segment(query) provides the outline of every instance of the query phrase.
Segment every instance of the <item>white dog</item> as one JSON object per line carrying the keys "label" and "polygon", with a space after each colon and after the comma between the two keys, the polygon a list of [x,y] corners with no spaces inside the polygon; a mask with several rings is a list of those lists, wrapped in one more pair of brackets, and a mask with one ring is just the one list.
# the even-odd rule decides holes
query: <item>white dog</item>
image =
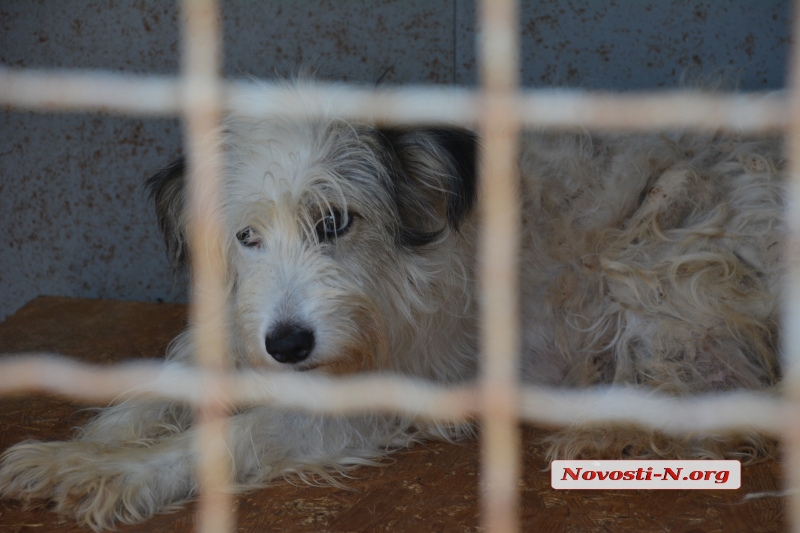
{"label": "white dog", "polygon": [[[734,136],[699,133],[624,135],[525,133],[519,162],[523,233],[520,271],[522,282],[523,378],[531,382],[569,387],[615,384],[635,385],[679,395],[732,389],[769,387],[779,380],[777,307],[782,275],[783,199],[781,142],[777,139],[749,140]],[[225,182],[224,206],[232,359],[237,367],[337,374],[388,371],[452,384],[471,380],[477,374],[475,268],[476,231],[476,137],[468,131],[449,127],[387,128],[329,118],[289,119],[280,115],[285,102],[275,101],[271,120],[229,115],[224,124]],[[27,501],[47,501],[96,529],[141,519],[194,495],[192,410],[182,404],[131,400],[105,410],[71,442],[23,442],[6,451],[0,466],[0,494]],[[286,475],[330,474],[381,456],[392,449],[426,437],[453,438],[470,431],[469,426],[422,425],[402,416],[376,415],[324,417],[255,406],[231,417],[230,445],[237,488],[249,488]],[[702,457],[758,453],[762,442],[757,436],[671,439],[629,429],[568,428],[550,437],[552,456]],[[187,258],[184,164],[178,161],[148,181],[171,258],[180,266]],[[177,337],[167,356],[175,361],[192,361],[190,335]],[[296,101],[298,93],[287,85],[284,98]]]}

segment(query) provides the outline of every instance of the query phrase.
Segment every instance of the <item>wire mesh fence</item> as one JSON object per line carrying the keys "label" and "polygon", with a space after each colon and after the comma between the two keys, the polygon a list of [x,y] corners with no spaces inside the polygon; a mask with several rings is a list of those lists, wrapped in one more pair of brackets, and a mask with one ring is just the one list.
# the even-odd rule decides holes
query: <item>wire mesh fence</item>
{"label": "wire mesh fence", "polygon": [[[800,296],[800,255],[800,54],[794,45],[791,89],[782,95],[717,95],[689,91],[655,94],[589,94],[577,91],[521,91],[518,86],[517,5],[513,0],[482,0],[480,14],[480,54],[482,81],[479,90],[421,87],[370,90],[319,83],[299,90],[324,98],[347,119],[368,119],[392,123],[453,122],[478,126],[483,136],[481,202],[483,221],[481,275],[484,371],[479,384],[442,387],[410,378],[357,376],[336,379],[307,375],[274,375],[232,372],[225,361],[224,292],[223,268],[208,251],[221,246],[221,221],[209,215],[220,196],[219,127],[224,109],[232,109],[248,94],[267,100],[279,88],[264,82],[226,81],[220,77],[219,9],[215,0],[183,0],[183,64],[181,77],[149,77],[93,72],[58,72],[0,69],[0,103],[8,107],[48,112],[102,110],[109,113],[148,115],[180,115],[185,118],[192,204],[190,234],[194,285],[191,313],[199,349],[196,369],[174,373],[155,363],[135,363],[100,369],[51,354],[32,354],[0,360],[0,395],[39,390],[97,402],[111,400],[134,387],[143,395],[191,401],[198,411],[200,460],[197,473],[200,486],[199,527],[201,531],[233,531],[235,522],[228,483],[230,464],[225,448],[227,410],[232,406],[266,403],[338,415],[362,410],[398,412],[435,419],[462,419],[476,415],[482,422],[483,521],[487,532],[517,531],[517,482],[520,466],[518,419],[559,425],[580,420],[629,421],[671,434],[750,427],[784,438],[792,499],[791,522],[794,531],[800,531]],[[514,194],[516,137],[524,126],[647,129],[671,127],[728,128],[753,132],[782,129],[788,133],[790,168],[788,295],[784,319],[785,397],[745,391],[695,399],[659,397],[636,390],[566,391],[518,385],[516,374],[518,346],[516,266],[518,219]],[[269,111],[253,106],[235,111],[258,115]],[[283,114],[309,114],[309,109],[282,109]]]}

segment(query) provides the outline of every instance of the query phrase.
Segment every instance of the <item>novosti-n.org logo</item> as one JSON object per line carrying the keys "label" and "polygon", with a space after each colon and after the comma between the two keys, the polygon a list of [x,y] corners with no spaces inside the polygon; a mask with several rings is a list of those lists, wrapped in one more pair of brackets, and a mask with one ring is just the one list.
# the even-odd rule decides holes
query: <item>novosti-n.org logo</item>
{"label": "novosti-n.org logo", "polygon": [[551,486],[555,489],[645,489],[655,490],[664,489],[738,489],[741,485],[741,465],[739,461],[729,460],[614,460],[607,461],[576,460],[556,460],[551,463]]}

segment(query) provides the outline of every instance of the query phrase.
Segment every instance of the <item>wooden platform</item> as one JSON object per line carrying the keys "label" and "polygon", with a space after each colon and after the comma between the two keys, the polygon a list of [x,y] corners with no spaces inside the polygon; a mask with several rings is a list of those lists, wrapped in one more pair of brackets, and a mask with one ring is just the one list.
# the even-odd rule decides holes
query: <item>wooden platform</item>
{"label": "wooden platform", "polygon": [[[239,532],[304,531],[351,532],[369,531],[458,532],[479,531],[478,493],[478,449],[475,441],[459,445],[428,443],[393,455],[393,461],[382,468],[363,467],[355,471],[355,479],[344,480],[348,488],[297,486],[285,483],[236,498]],[[776,532],[785,530],[785,501],[779,497],[745,498],[753,494],[780,490],[782,473],[774,460],[742,469],[742,489],[732,491],[554,491],[537,443],[544,430],[524,429],[525,469],[520,485],[522,502],[521,531],[556,532]],[[161,356],[169,340],[185,326],[185,308],[181,305],[39,297],[0,325],[0,352],[35,350],[56,351],[87,361],[105,364],[126,359]],[[72,429],[92,415],[81,407],[56,398],[0,398],[0,450],[27,438],[51,440],[68,438]],[[86,532],[64,517],[39,509],[24,511],[16,501],[0,501],[0,533]],[[192,505],[177,513],[160,515],[142,525],[118,528],[122,532],[172,533],[193,531]]]}

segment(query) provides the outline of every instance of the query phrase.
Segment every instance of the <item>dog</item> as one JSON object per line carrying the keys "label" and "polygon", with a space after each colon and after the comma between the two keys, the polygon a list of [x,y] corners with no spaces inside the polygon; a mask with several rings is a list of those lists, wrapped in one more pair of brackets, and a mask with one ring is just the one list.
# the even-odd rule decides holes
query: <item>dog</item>
{"label": "dog", "polygon": [[[518,193],[522,217],[520,254],[522,350],[521,377],[525,382],[561,387],[627,385],[681,396],[733,389],[768,389],[780,381],[778,312],[783,271],[785,173],[781,138],[705,132],[609,133],[530,131],[520,136]],[[478,375],[478,299],[475,280],[478,228],[477,135],[457,126],[386,127],[327,116],[289,117],[282,112],[288,102],[324,109],[326,102],[303,102],[296,83],[285,83],[282,98],[270,102],[270,119],[230,114],[223,123],[223,206],[231,362],[238,369],[342,375],[386,371],[452,385],[468,382]],[[0,495],[29,502],[45,502],[97,530],[141,520],[192,497],[197,490],[192,471],[195,431],[191,408],[181,403],[133,398],[105,409],[70,442],[24,442],[7,449],[0,464]],[[472,434],[472,424],[425,423],[400,415],[321,416],[261,406],[236,411],[230,418],[230,449],[236,490],[250,489],[287,476],[331,478],[354,465],[370,464],[394,449],[428,438],[456,439]],[[766,450],[765,438],[753,434],[668,437],[634,428],[579,427],[561,429],[548,437],[551,457],[753,457]],[[181,158],[147,181],[171,261],[179,268],[187,266],[185,163]],[[191,365],[193,350],[190,331],[170,344],[168,360]]]}

